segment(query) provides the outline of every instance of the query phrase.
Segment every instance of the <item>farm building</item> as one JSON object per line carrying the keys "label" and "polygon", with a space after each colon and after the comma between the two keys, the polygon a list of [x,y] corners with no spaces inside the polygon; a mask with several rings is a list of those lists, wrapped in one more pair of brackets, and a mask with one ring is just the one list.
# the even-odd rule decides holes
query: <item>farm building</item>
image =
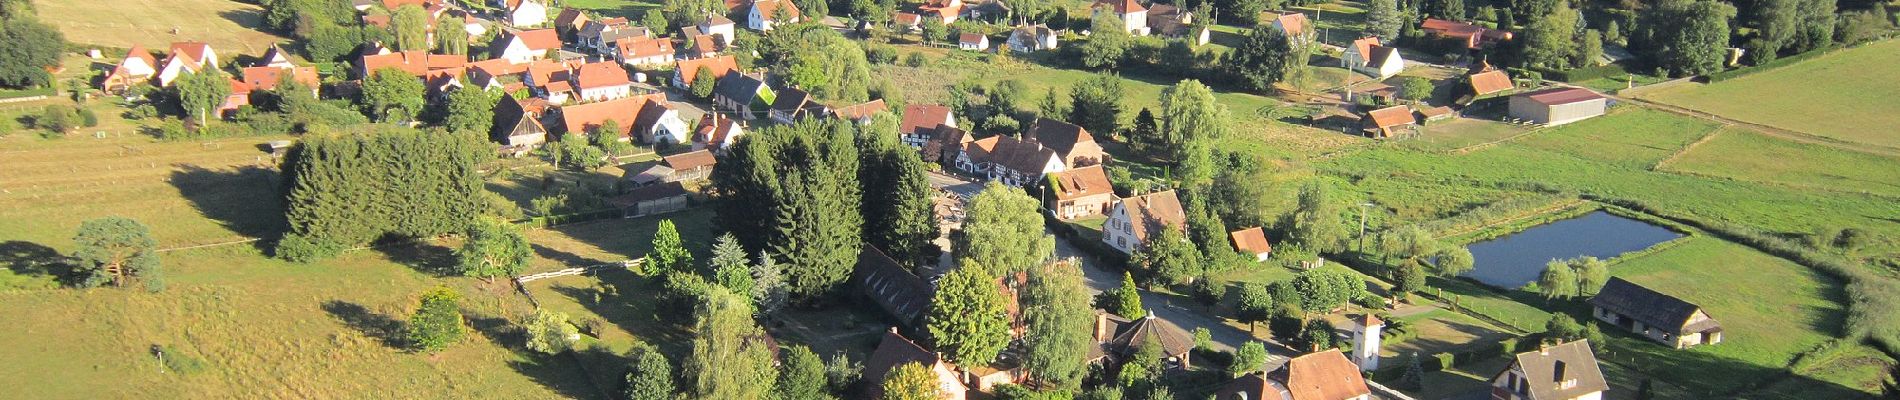
{"label": "farm building", "polygon": [[634,189],[623,195],[609,199],[609,202],[619,208],[625,217],[635,217],[659,214],[682,210],[688,206],[688,192],[680,182],[667,182]]}
{"label": "farm building", "polygon": [[1261,226],[1230,232],[1230,239],[1238,252],[1244,254],[1253,255],[1256,261],[1266,261],[1271,255],[1271,246]]}
{"label": "farm building", "polygon": [[1214,398],[1218,400],[1252,400],[1275,399],[1304,400],[1368,400],[1372,398],[1372,393],[1359,369],[1337,349],[1330,349],[1325,351],[1307,354],[1292,358],[1282,366],[1270,372],[1248,374],[1234,380],[1216,391]]}
{"label": "farm building", "polygon": [[1409,106],[1400,105],[1369,111],[1362,121],[1362,129],[1367,136],[1377,138],[1388,138],[1409,132],[1417,123],[1412,110]]}
{"label": "farm building", "polygon": [[1511,364],[1497,374],[1492,380],[1492,400],[1566,399],[1589,400],[1601,399],[1608,386],[1600,370],[1596,359],[1587,341],[1580,340],[1553,346],[1545,346],[1535,350],[1516,354]]}
{"label": "farm building", "polygon": [[1025,25],[1012,30],[1007,43],[1012,52],[1025,53],[1043,50],[1054,50],[1058,45],[1057,33],[1044,25]]}
{"label": "farm building", "polygon": [[1114,200],[1113,187],[1103,167],[1099,165],[1083,167],[1049,174],[1047,181],[1049,197],[1045,205],[1056,218],[1066,220],[1101,215],[1108,209]]}
{"label": "farm building", "polygon": [[1721,342],[1723,329],[1719,323],[1698,306],[1675,297],[1652,290],[1619,278],[1611,278],[1597,294],[1587,301],[1593,308],[1593,316],[1597,319],[1667,345],[1680,349],[1702,344],[1713,344]]}
{"label": "farm building", "polygon": [[1577,121],[1605,114],[1609,105],[1609,100],[1605,97],[1587,89],[1579,88],[1555,88],[1516,95],[1509,99],[1509,113],[1511,117],[1539,124],[1558,125]]}
{"label": "farm building", "polygon": [[864,296],[892,317],[898,326],[908,329],[920,328],[935,292],[931,284],[871,245],[867,244],[862,247],[851,279]]}
{"label": "farm building", "polygon": [[958,45],[960,49],[971,51],[981,51],[988,50],[991,45],[987,36],[977,33],[961,33],[959,37]]}

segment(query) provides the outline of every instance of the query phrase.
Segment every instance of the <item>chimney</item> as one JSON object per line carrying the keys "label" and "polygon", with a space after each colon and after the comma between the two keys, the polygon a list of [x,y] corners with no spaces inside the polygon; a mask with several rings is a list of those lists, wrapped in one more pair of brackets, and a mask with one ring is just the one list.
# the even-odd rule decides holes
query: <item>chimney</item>
{"label": "chimney", "polygon": [[1107,330],[1109,329],[1108,317],[1106,313],[1098,312],[1095,323],[1094,338],[1098,341],[1106,341],[1108,334]]}

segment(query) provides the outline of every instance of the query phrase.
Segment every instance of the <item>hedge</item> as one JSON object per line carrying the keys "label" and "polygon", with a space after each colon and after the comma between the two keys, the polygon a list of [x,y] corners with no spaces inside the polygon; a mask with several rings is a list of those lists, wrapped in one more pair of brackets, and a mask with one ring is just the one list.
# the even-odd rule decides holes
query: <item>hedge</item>
{"label": "hedge", "polygon": [[616,208],[609,208],[589,211],[529,218],[518,223],[528,227],[543,228],[574,223],[619,218],[623,215],[622,211]]}
{"label": "hedge", "polygon": [[1803,53],[1774,60],[1764,64],[1728,70],[1707,75],[1708,82],[1712,83],[1735,78],[1759,72],[1775,69],[1833,52],[1840,47],[1831,45],[1826,47],[1819,48]]}
{"label": "hedge", "polygon": [[1610,64],[1609,65],[1585,67],[1559,71],[1539,68],[1534,70],[1542,74],[1545,79],[1573,83],[1608,77],[1625,75],[1630,73],[1622,64]]}

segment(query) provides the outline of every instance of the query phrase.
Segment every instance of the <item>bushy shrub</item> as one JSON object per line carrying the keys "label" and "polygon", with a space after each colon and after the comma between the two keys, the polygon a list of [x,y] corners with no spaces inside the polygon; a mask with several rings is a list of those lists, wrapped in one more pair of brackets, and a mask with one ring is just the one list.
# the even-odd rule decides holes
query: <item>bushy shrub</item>
{"label": "bushy shrub", "polygon": [[1448,370],[1454,367],[1454,363],[1456,360],[1456,356],[1452,353],[1438,353],[1433,355],[1434,360],[1437,361],[1431,366],[1436,367],[1436,371]]}
{"label": "bushy shrub", "polygon": [[928,61],[927,57],[921,53],[913,52],[907,55],[905,59],[905,65],[915,68],[920,68],[925,66]]}
{"label": "bushy shrub", "polygon": [[88,127],[96,127],[99,123],[98,117],[94,111],[89,108],[78,108],[77,113],[81,126]]}
{"label": "bushy shrub", "polygon": [[875,44],[867,45],[866,53],[868,61],[875,64],[891,64],[897,61],[897,51],[895,47],[889,45]]}

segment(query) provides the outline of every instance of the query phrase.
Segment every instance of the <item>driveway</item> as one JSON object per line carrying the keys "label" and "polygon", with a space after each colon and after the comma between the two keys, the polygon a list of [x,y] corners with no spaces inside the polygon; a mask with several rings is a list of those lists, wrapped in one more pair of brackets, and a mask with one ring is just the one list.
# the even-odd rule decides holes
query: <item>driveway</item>
{"label": "driveway", "polygon": [[[1267,363],[1269,369],[1282,363],[1288,358],[1300,354],[1290,348],[1269,339],[1257,338],[1245,330],[1225,324],[1217,317],[1208,315],[1199,304],[1184,300],[1177,302],[1173,297],[1142,290],[1142,305],[1158,317],[1173,323],[1184,330],[1191,332],[1197,328],[1205,328],[1210,331],[1213,342],[1213,349],[1230,352],[1248,341],[1261,341],[1272,356]],[[1074,257],[1081,261],[1084,279],[1092,295],[1107,290],[1119,288],[1122,274],[1104,268],[1100,263],[1065,239],[1058,236],[1056,240],[1056,256],[1062,258]]]}

